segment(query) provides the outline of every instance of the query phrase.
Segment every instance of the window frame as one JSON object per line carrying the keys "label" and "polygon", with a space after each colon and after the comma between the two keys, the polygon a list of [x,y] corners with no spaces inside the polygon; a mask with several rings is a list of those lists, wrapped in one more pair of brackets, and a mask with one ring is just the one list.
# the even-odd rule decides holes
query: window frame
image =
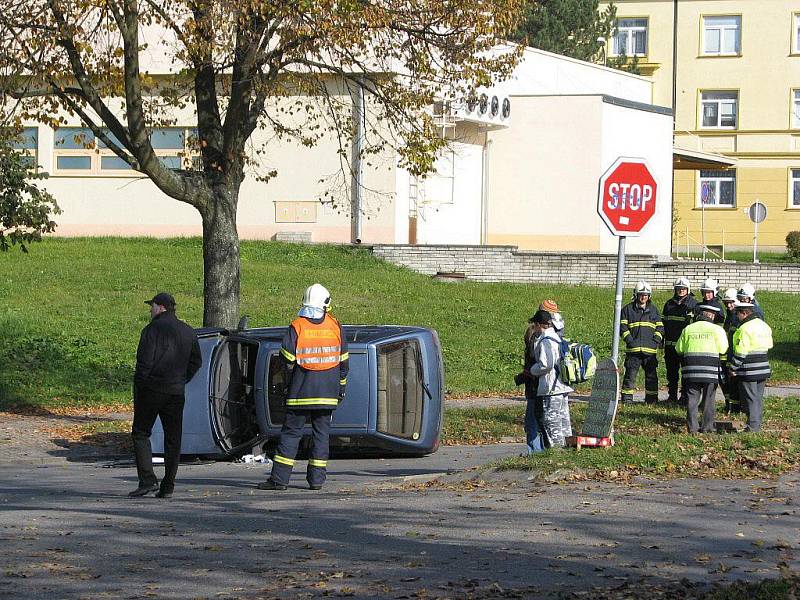
{"label": "window frame", "polygon": [[[743,21],[742,14],[734,13],[728,14],[708,14],[700,16],[700,48],[699,57],[703,58],[726,57],[741,57],[743,52],[742,47],[742,41]],[[724,44],[724,31],[731,30],[731,27],[722,26],[711,28],[706,26],[706,19],[723,18],[730,18],[732,17],[738,19],[738,24],[736,28],[737,36],[737,49],[733,52],[726,52],[723,50]],[[708,29],[719,29],[720,33],[719,42],[719,52],[709,52],[706,47],[706,33]]]}
{"label": "window frame", "polygon": [[[616,18],[610,41],[610,46],[609,57],[618,57],[623,54],[615,51],[616,40],[620,30],[618,23],[624,20],[644,20],[645,48],[643,53],[628,52],[632,42],[632,37],[628,34],[626,41],[625,56],[629,58],[637,57],[638,58],[647,58],[649,53],[649,16],[625,16]],[[626,30],[631,31],[641,30],[641,27],[627,27]]]}
{"label": "window frame", "polygon": [[[704,209],[721,210],[736,210],[738,203],[737,169],[724,170],[714,169],[702,169],[697,171],[697,183],[695,193],[695,209],[700,210]],[[702,186],[704,181],[714,181],[717,185],[718,191],[722,181],[733,181],[733,205],[716,203],[712,204],[704,204],[702,201]],[[702,175],[709,172],[723,174],[731,174],[730,178],[723,175],[707,176]],[[720,193],[716,191],[715,196],[719,197]]]}
{"label": "window frame", "polygon": [[789,129],[794,130],[800,130],[800,87],[793,87],[790,89],[789,104]]}
{"label": "window frame", "polygon": [[787,206],[787,210],[800,210],[800,189],[798,191],[797,202],[795,205],[795,198],[794,194],[795,188],[795,183],[800,187],[800,166],[790,166],[788,169],[788,185]]}
{"label": "window frame", "polygon": [[790,26],[790,55],[795,56],[800,56],[800,11],[794,11],[791,13]]}
{"label": "window frame", "polygon": [[[20,134],[23,139],[18,142],[14,141],[11,147],[21,155],[32,158],[32,165],[29,169],[38,174],[39,168],[39,127],[34,125],[30,126],[23,126]],[[32,146],[26,146],[23,138],[30,137],[33,142]]]}
{"label": "window frame", "polygon": [[[700,89],[698,101],[699,108],[698,113],[698,130],[734,131],[739,129],[740,122],[739,118],[740,98],[740,94],[738,89]],[[734,125],[722,125],[722,111],[720,110],[723,102],[730,99],[723,98],[715,99],[704,99],[705,94],[729,94],[733,96],[734,106]],[[704,120],[705,104],[714,102],[717,104],[717,125],[705,125]]]}
{"label": "window frame", "polygon": [[[53,176],[127,177],[145,177],[142,173],[131,168],[103,168],[103,159],[121,159],[97,137],[92,134],[92,141],[86,144],[85,148],[61,148],[56,145],[59,130],[67,129],[92,131],[87,127],[79,126],[65,126],[54,129],[52,169]],[[181,168],[187,170],[192,169],[195,159],[200,155],[193,140],[196,136],[196,126],[173,126],[171,127],[155,127],[150,131],[151,136],[160,131],[169,130],[181,130],[183,144],[181,148],[154,148],[155,155],[162,158],[177,158],[180,162]],[[88,157],[90,161],[88,169],[80,169],[58,168],[58,157]],[[107,129],[103,128],[106,133],[110,135]]]}

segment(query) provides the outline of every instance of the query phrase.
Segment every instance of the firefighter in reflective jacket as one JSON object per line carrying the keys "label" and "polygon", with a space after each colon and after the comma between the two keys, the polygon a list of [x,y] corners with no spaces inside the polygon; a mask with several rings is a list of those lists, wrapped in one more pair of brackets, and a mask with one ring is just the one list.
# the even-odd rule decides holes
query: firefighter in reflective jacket
{"label": "firefighter in reflective jacket", "polygon": [[755,312],[753,303],[737,301],[734,307],[739,324],[733,335],[731,358],[729,362],[729,372],[736,382],[740,401],[748,417],[747,431],[757,432],[760,430],[763,405],[763,397],[766,380],[771,374],[767,356],[768,350],[773,347],[772,330]]}
{"label": "firefighter in reflective jacket", "polygon": [[703,407],[702,432],[713,432],[715,420],[715,395],[722,363],[728,349],[728,341],[724,329],[715,323],[720,308],[710,304],[700,304],[695,309],[697,314],[695,322],[687,326],[682,332],[674,348],[677,354],[681,355],[681,374],[687,397],[687,424],[689,433],[693,434],[698,432],[698,407],[702,401]]}
{"label": "firefighter in reflective jacket", "polygon": [[325,481],[329,450],[329,435],[332,413],[344,397],[349,360],[346,341],[340,324],[330,313],[330,293],[321,284],[314,284],[306,290],[298,317],[291,324],[282,342],[281,355],[286,362],[294,365],[289,384],[286,402],[286,415],[277,449],[273,459],[273,466],[270,478],[258,485],[258,489],[275,490],[286,490],[305,425],[310,420],[312,427],[312,441],[306,476],[310,489],[319,490]]}
{"label": "firefighter in reflective jacket", "polygon": [[662,342],[664,329],[660,314],[651,300],[652,288],[645,281],[639,281],[634,291],[633,300],[621,310],[620,337],[626,344],[625,370],[622,384],[621,395],[622,402],[632,402],[637,374],[640,366],[645,370],[645,401],[649,403],[657,402],[658,396],[657,351]]}
{"label": "firefighter in reflective jacket", "polygon": [[[665,303],[662,314],[664,326],[664,356],[668,388],[668,402],[677,403],[679,399],[678,395],[680,368],[681,360],[674,347],[684,328],[692,322],[694,315],[693,311],[697,304],[695,298],[690,294],[689,281],[686,277],[679,277],[674,284],[674,296]],[[680,385],[680,404],[686,405],[685,385]]]}

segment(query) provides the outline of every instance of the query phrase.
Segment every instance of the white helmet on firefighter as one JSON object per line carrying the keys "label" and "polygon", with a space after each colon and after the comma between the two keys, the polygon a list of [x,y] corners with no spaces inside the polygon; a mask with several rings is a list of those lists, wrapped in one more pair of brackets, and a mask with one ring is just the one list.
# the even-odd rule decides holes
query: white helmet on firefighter
{"label": "white helmet on firefighter", "polygon": [[639,295],[652,295],[652,288],[647,282],[639,280],[634,289],[634,299],[638,298]]}
{"label": "white helmet on firefighter", "polygon": [[331,299],[329,291],[320,284],[316,283],[306,288],[302,302],[302,307],[298,316],[313,318],[321,318],[330,308]]}
{"label": "white helmet on firefighter", "polygon": [[746,298],[753,299],[756,291],[754,286],[750,282],[745,282],[738,291],[737,295],[741,301],[742,298]]}
{"label": "white helmet on firefighter", "polygon": [[734,288],[729,288],[725,290],[725,291],[722,297],[722,302],[735,302],[737,299],[737,290]]}
{"label": "white helmet on firefighter", "polygon": [[688,278],[682,276],[675,280],[673,287],[676,289],[679,288],[686,288],[688,292],[690,289],[690,284]]}
{"label": "white helmet on firefighter", "polygon": [[700,288],[701,292],[704,291],[712,291],[716,294],[718,287],[718,283],[715,279],[711,278],[706,278],[708,279],[704,280]]}

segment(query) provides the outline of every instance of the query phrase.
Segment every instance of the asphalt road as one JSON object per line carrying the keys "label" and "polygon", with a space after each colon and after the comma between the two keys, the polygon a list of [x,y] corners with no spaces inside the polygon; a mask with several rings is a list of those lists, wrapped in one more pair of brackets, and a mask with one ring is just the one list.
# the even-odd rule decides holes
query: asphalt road
{"label": "asphalt road", "polygon": [[[126,498],[126,493],[137,485],[134,467],[98,462],[3,463],[0,469],[0,598],[419,598],[539,598],[562,591],[590,590],[593,586],[613,587],[643,580],[657,586],[677,581],[714,582],[775,577],[780,561],[798,568],[795,555],[800,539],[800,476],[794,474],[777,481],[642,481],[632,485],[534,483],[525,474],[493,475],[472,482],[470,467],[519,451],[519,444],[476,447],[447,447],[424,459],[332,460],[329,484],[319,493],[306,489],[302,465],[286,492],[261,492],[253,486],[266,477],[265,466],[226,463],[182,465],[175,497],[169,500]],[[436,488],[424,484],[437,474],[444,482]]]}

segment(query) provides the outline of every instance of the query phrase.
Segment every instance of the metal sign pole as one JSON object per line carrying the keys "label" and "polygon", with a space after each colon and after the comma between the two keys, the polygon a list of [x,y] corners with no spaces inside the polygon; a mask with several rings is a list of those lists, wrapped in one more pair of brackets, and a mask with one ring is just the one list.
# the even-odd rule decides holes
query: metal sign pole
{"label": "metal sign pole", "polygon": [[625,257],[625,244],[626,236],[619,236],[615,294],[614,323],[612,342],[612,359],[619,370],[618,356],[619,352],[621,309],[622,307],[623,280]]}
{"label": "metal sign pole", "polygon": [[753,211],[755,218],[751,217],[754,222],[754,232],[753,255],[753,262],[758,263],[757,251],[758,229],[759,222],[761,219],[759,208],[760,200],[757,198],[753,206],[755,206],[755,210]]}

